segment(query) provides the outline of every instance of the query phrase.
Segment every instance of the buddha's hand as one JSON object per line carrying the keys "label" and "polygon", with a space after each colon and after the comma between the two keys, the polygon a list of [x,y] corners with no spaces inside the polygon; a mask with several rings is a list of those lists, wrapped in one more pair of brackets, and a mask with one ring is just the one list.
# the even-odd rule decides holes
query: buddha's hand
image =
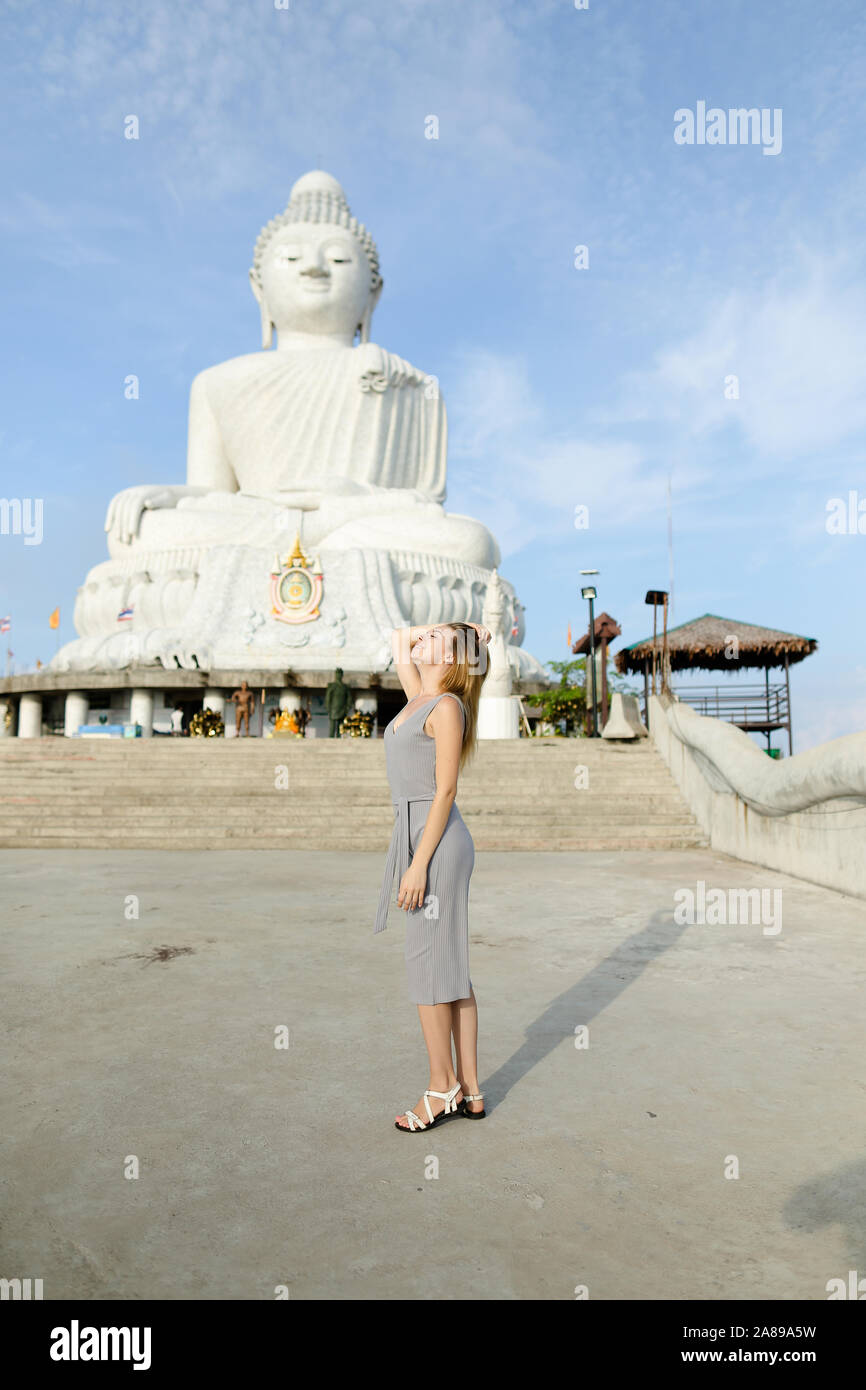
{"label": "buddha's hand", "polygon": [[124,544],[130,544],[138,534],[141,516],[144,510],[175,507],[182,496],[207,492],[207,488],[193,488],[182,485],[138,485],[123,490],[114,496],[109,504],[105,522],[105,529],[112,539]]}
{"label": "buddha's hand", "polygon": [[306,511],[319,509],[323,498],[321,490],[285,488],[276,492],[262,495],[267,500],[275,502],[282,507]]}

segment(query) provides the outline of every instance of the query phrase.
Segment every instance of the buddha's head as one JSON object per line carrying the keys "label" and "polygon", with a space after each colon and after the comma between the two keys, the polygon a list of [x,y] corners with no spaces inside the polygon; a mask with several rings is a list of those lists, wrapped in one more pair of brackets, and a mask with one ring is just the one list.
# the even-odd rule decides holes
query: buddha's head
{"label": "buddha's head", "polygon": [[294,184],[286,211],[264,226],[256,244],[249,280],[261,311],[263,349],[271,346],[273,330],[343,336],[368,342],[371,318],[383,285],[376,246],[367,230],[352,216],[340,184],[329,174],[317,170],[303,176]]}

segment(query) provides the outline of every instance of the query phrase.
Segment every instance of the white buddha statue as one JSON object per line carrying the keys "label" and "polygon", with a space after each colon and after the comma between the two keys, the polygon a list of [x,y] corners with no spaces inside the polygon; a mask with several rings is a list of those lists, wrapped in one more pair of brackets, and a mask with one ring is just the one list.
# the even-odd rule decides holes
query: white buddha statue
{"label": "white buddha statue", "polygon": [[[388,664],[390,631],[396,625],[479,620],[487,584],[501,557],[495,539],[479,521],[445,512],[447,427],[436,379],[369,341],[372,316],[383,287],[377,250],[370,233],[352,216],[340,184],[318,170],[296,181],[286,210],[261,229],[249,277],[261,314],[262,348],[208,368],[193,380],[190,397],[186,483],[128,487],[111,499],[106,520],[110,559],[91,570],[77,597],[75,620],[80,639],[63,647],[51,664],[56,669],[115,669],[160,662],[169,667],[284,669],[288,666],[381,670]],[[276,619],[269,592],[271,577],[294,546],[321,569],[322,600],[314,619],[293,625]],[[521,641],[523,612],[510,585],[504,584],[507,630]],[[509,654],[516,673],[545,680],[540,664],[514,644]],[[291,648],[307,648],[296,662]]]}
{"label": "white buddha statue", "polygon": [[[435,379],[369,341],[371,318],[383,287],[376,246],[367,230],[352,217],[340,184],[325,172],[312,172],[295,183],[286,211],[261,230],[249,277],[261,314],[263,348],[201,371],[191,387],[186,485],[134,486],[112,499],[106,521],[111,555],[123,558],[123,547],[212,543],[225,536],[237,541],[239,524],[251,540],[270,541],[262,532],[294,530],[295,518],[285,518],[285,508],[304,511],[303,540],[308,547],[393,546],[395,513],[399,513],[401,545],[488,567],[499,563],[497,542],[478,521],[445,514],[447,429],[445,411]],[[181,508],[176,524],[143,516],[147,511]],[[240,493],[241,506],[226,505]]]}

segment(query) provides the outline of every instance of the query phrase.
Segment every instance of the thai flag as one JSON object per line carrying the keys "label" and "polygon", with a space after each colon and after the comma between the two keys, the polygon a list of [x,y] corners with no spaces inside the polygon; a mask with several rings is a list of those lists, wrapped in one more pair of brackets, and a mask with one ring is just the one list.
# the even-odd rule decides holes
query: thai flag
{"label": "thai flag", "polygon": [[133,607],[126,607],[119,612],[117,619],[118,622],[131,621],[133,616]]}
{"label": "thai flag", "polygon": [[511,636],[515,638],[518,634],[518,625],[516,622],[511,629]]}
{"label": "thai flag", "polygon": [[11,627],[11,618],[7,616],[8,617],[0,618],[0,633],[4,633],[9,631]]}

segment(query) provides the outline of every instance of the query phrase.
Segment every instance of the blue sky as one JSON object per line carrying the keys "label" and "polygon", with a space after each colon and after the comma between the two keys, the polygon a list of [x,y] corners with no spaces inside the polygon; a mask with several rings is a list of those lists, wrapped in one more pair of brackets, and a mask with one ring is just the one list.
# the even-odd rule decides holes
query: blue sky
{"label": "blue sky", "polygon": [[[817,637],[820,651],[792,672],[796,749],[866,726],[863,600],[866,535],[828,535],[826,504],[853,491],[866,503],[866,291],[864,287],[866,14],[856,0],[593,1],[582,11],[570,0],[364,0],[289,0],[289,5],[213,0],[208,5],[84,3],[73,5],[4,4],[2,260],[6,303],[2,400],[2,496],[45,498],[42,545],[0,535],[0,615],[9,614],[17,669],[53,654],[47,615],[60,604],[62,641],[72,640],[74,591],[105,553],[103,522],[109,496],[132,483],[184,481],[188,385],[201,368],[259,347],[258,312],[246,278],[259,228],[284,207],[294,179],[315,166],[333,173],[378,244],[385,287],[373,324],[374,340],[439,377],[450,419],[448,510],[477,516],[495,532],[503,552],[502,569],[527,607],[527,647],[543,661],[566,657],[565,632],[584,623],[579,569],[599,568],[599,603],[622,624],[624,644],[647,635],[646,588],[669,586],[666,485],[671,477],[674,547],[674,623],[708,611]],[[767,157],[759,145],[677,145],[674,112],[698,105],[782,110],[782,151]],[[140,400],[123,398],[127,374],[141,378]],[[139,117],[140,140],[124,139],[124,117]],[[589,506],[589,529],[574,529],[574,508]],[[574,268],[575,246],[589,247],[589,268]],[[427,116],[438,117],[439,139],[424,138]],[[739,379],[739,399],[725,399],[727,376]]]}

